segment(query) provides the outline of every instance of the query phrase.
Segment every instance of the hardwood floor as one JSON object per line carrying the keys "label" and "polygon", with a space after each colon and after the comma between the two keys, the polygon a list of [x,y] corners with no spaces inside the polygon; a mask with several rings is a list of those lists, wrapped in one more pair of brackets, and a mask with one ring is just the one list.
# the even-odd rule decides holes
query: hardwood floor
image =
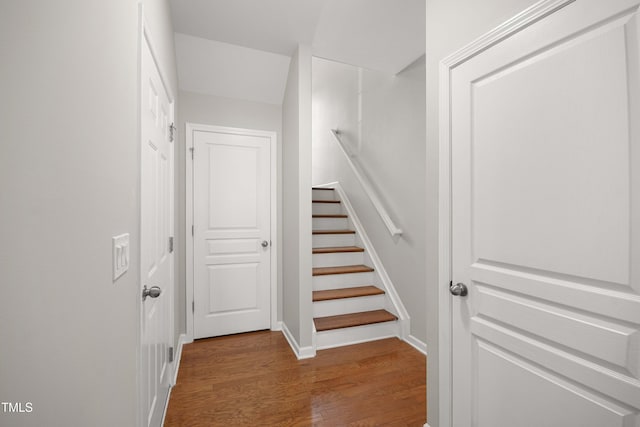
{"label": "hardwood floor", "polygon": [[319,351],[315,358],[298,361],[280,332],[262,331],[202,340],[184,346],[177,384],[172,390],[166,418],[165,426],[402,426],[422,427],[426,420],[426,357],[409,345],[395,338],[338,348]]}

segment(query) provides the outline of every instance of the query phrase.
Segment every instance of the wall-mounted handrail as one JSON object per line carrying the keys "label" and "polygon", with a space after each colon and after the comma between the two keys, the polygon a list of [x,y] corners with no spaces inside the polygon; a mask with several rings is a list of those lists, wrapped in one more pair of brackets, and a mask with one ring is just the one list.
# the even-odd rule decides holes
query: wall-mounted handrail
{"label": "wall-mounted handrail", "polygon": [[392,236],[397,236],[402,235],[403,231],[394,224],[387,211],[381,202],[377,194],[361,169],[353,160],[354,155],[350,153],[350,151],[344,144],[340,137],[340,131],[336,129],[330,129],[331,132],[338,144],[348,163],[376,210]]}

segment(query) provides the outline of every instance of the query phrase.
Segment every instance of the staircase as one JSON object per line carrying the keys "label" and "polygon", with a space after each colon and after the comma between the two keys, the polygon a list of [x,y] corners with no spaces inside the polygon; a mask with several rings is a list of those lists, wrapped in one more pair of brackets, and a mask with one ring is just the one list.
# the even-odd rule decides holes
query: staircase
{"label": "staircase", "polygon": [[397,312],[386,292],[381,278],[374,268],[361,238],[355,230],[346,208],[333,188],[316,188],[312,188],[313,242],[313,312],[315,329],[316,349],[323,349],[396,336],[401,335]]}

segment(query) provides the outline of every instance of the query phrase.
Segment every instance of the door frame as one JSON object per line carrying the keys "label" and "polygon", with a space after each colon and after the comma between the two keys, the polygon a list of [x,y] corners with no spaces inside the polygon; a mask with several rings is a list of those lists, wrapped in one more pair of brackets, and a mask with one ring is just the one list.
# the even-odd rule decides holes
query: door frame
{"label": "door frame", "polygon": [[479,54],[536,22],[574,2],[576,0],[542,0],[502,24],[464,47],[441,60],[439,66],[439,229],[438,238],[439,242],[438,295],[438,366],[439,382],[438,386],[439,404],[439,416],[438,425],[446,427],[451,425],[453,412],[452,385],[453,370],[452,361],[452,302],[449,291],[449,284],[453,277],[452,264],[452,208],[451,125],[451,75],[454,69]]}
{"label": "door frame", "polygon": [[[137,152],[139,169],[137,180],[137,204],[138,216],[137,221],[138,231],[136,252],[138,259],[138,282],[136,291],[138,315],[137,336],[137,354],[136,367],[138,388],[137,393],[139,401],[137,408],[139,425],[145,425],[145,414],[141,405],[143,394],[142,348],[143,342],[142,332],[144,309],[140,291],[144,278],[142,263],[142,198],[142,129],[141,110],[143,105],[142,92],[142,57],[144,45],[147,45],[158,71],[164,89],[167,95],[169,103],[169,123],[175,123],[175,96],[168,82],[167,76],[160,63],[156,48],[157,44],[144,15],[144,6],[140,3],[138,7],[138,60],[137,83]],[[169,177],[169,236],[173,236],[175,242],[175,149],[177,141],[174,135],[174,140],[170,142]],[[175,249],[169,253],[169,281],[170,291],[168,295],[169,319],[169,328],[171,339],[170,346],[175,348],[175,288],[176,284],[175,275]],[[166,374],[170,384],[169,393],[163,408],[163,421],[165,415],[171,391],[177,372],[177,357],[167,364],[170,371]]]}
{"label": "door frame", "polygon": [[186,122],[185,126],[186,192],[185,215],[186,259],[185,307],[186,321],[186,340],[191,343],[194,339],[194,314],[193,310],[194,292],[194,236],[192,232],[194,221],[193,214],[194,192],[193,160],[194,132],[198,131],[235,134],[240,135],[264,137],[269,139],[271,144],[270,151],[270,232],[271,237],[270,266],[270,320],[271,330],[280,330],[279,323],[277,318],[278,308],[278,252],[279,248],[277,206],[278,199],[277,188],[277,132],[269,131],[201,124]]}

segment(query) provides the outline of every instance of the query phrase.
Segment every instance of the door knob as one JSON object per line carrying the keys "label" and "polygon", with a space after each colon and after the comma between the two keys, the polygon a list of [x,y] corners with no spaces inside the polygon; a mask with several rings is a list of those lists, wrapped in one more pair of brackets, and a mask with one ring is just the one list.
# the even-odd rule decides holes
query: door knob
{"label": "door knob", "polygon": [[454,285],[453,283],[450,287],[450,293],[455,296],[465,296],[468,294],[468,290],[466,285],[462,283],[457,283]]}
{"label": "door knob", "polygon": [[269,242],[265,240],[264,239],[261,243],[261,245],[264,249],[265,248],[269,246]]}
{"label": "door knob", "polygon": [[146,284],[143,289],[142,296],[143,302],[148,297],[155,298],[159,297],[161,293],[162,292],[160,287],[156,286],[152,286],[151,288],[147,288]]}

